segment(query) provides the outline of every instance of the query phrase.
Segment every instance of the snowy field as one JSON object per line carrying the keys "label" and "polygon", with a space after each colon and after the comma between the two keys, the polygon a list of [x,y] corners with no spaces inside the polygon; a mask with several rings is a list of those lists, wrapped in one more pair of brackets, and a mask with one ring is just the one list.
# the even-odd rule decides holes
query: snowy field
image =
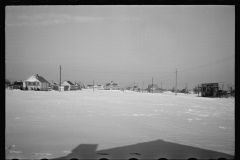
{"label": "snowy field", "polygon": [[235,150],[235,126],[234,122],[235,102],[235,98],[207,98],[199,97],[195,94],[180,94],[176,95],[172,93],[140,93],[129,91],[125,92],[117,91],[109,91],[99,90],[67,91],[63,92],[51,91],[47,92],[43,91],[32,91],[6,90],[6,125],[5,134],[6,158],[32,159],[51,158],[56,158],[66,156],[71,153],[73,149],[82,144],[97,144],[96,151],[159,140],[170,142],[233,155]]}

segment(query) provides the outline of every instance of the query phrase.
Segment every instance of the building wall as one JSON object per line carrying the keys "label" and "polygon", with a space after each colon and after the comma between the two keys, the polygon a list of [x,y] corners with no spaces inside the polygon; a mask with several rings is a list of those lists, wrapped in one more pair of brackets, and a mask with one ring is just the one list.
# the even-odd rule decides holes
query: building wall
{"label": "building wall", "polygon": [[110,90],[118,90],[119,88],[119,86],[112,85],[108,85],[108,87],[106,84],[105,89]]}
{"label": "building wall", "polygon": [[72,86],[67,82],[65,81],[61,84],[64,86],[68,86],[68,90],[70,90],[70,86]]}
{"label": "building wall", "polygon": [[68,86],[68,90],[75,90],[75,85],[71,85],[67,82],[65,81],[61,84],[64,86]]}
{"label": "building wall", "polygon": [[104,89],[103,86],[104,85],[95,85],[94,88],[96,89],[100,89],[98,90]]}
{"label": "building wall", "polygon": [[26,85],[23,85],[28,87],[28,90],[31,90],[33,88],[37,89],[37,88],[41,89],[41,82],[37,81],[25,81],[24,84]]}
{"label": "building wall", "polygon": [[47,83],[41,83],[41,90],[48,90],[49,84]]}
{"label": "building wall", "polygon": [[88,86],[90,85],[87,85],[87,89],[93,89],[93,86],[92,85]]}
{"label": "building wall", "polygon": [[75,85],[70,85],[70,90],[76,90],[75,87]]}
{"label": "building wall", "polygon": [[217,83],[204,83],[206,84],[202,84],[201,89],[201,96],[204,97],[216,97],[217,95],[217,93],[220,88],[219,89],[219,84]]}
{"label": "building wall", "polygon": [[29,91],[30,90],[31,90],[35,88],[35,89],[39,88],[41,91],[41,82],[33,76],[30,77],[25,81],[23,86],[26,87],[27,85]]}
{"label": "building wall", "polygon": [[53,85],[52,88],[53,90],[58,91],[59,91],[59,86],[55,85]]}

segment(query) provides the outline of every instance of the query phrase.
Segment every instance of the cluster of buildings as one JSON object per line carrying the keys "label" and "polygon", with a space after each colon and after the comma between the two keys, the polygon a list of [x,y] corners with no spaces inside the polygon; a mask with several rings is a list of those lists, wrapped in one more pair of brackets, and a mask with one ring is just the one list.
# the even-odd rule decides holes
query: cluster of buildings
{"label": "cluster of buildings", "polygon": [[[85,86],[78,83],[72,83],[72,82],[68,80],[64,80],[60,85],[54,82],[50,83],[43,77],[37,74],[36,75],[32,75],[27,78],[26,80],[22,81],[17,81],[11,86],[11,89],[33,90],[46,91],[50,90],[63,91],[78,90],[82,90],[82,88],[87,89],[106,90],[123,90],[123,88],[120,88],[118,84],[112,81],[109,83],[104,84],[106,85],[89,85]],[[143,90],[139,88],[137,87],[139,86],[133,86],[125,88],[125,90],[129,90],[141,92],[160,92],[159,88],[158,87],[156,84],[150,84],[152,85],[148,85],[148,88]]]}
{"label": "cluster of buildings", "polygon": [[118,85],[112,81],[109,83],[104,84],[106,85],[89,85],[85,86],[78,83],[72,83],[71,81],[67,80],[63,81],[61,84],[61,85],[51,82],[53,83],[49,83],[45,78],[42,77],[37,74],[36,75],[32,75],[25,80],[23,81],[18,81],[14,83],[11,87],[13,89],[33,90],[38,90],[45,91],[50,90],[63,91],[78,90],[82,90],[82,88],[87,89],[112,90],[117,90],[121,89]]}
{"label": "cluster of buildings", "polygon": [[[107,90],[123,90],[123,88],[120,88],[117,84],[112,81],[109,83],[104,84],[106,85],[89,85],[85,86],[78,83],[72,83],[72,82],[68,80],[62,81],[61,85],[54,83],[50,83],[44,78],[43,77],[36,74],[37,75],[32,75],[25,80],[16,82],[11,86],[11,89],[35,90],[47,91],[48,90],[64,91],[77,90],[82,90],[82,88],[86,89]],[[202,97],[219,97],[223,95],[230,94],[235,96],[235,86],[229,86],[228,84],[228,89],[224,89],[224,84],[222,83],[205,83],[198,86],[198,93],[200,93]],[[155,84],[151,84],[145,89],[141,89],[134,85],[135,86],[130,86],[124,89],[126,90],[130,90],[139,92],[162,93],[164,90],[160,88]]]}

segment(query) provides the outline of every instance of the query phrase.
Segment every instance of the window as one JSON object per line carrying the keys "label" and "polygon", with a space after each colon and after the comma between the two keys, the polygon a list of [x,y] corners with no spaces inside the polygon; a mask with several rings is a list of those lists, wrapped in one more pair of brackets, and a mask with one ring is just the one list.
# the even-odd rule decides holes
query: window
{"label": "window", "polygon": [[31,86],[31,82],[28,82],[28,85]]}
{"label": "window", "polygon": [[38,84],[35,85],[40,86],[40,83],[39,82],[35,82]]}
{"label": "window", "polygon": [[36,82],[33,82],[33,86],[36,86]]}

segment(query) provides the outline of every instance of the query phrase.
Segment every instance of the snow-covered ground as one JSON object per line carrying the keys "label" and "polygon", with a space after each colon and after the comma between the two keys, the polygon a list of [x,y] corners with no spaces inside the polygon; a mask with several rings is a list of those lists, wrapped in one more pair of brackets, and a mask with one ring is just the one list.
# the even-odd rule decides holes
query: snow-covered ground
{"label": "snow-covered ground", "polygon": [[234,155],[235,145],[235,126],[234,122],[235,102],[235,98],[207,98],[199,97],[195,94],[177,94],[177,96],[173,93],[140,93],[129,91],[124,92],[118,91],[91,90],[75,91],[65,91],[61,92],[53,91],[32,91],[6,90],[6,153],[6,158],[23,158],[27,159],[32,158],[36,159],[41,158],[55,158],[68,155],[74,148],[80,144],[98,144],[97,150],[100,150],[157,140],[162,140],[195,147]]}

